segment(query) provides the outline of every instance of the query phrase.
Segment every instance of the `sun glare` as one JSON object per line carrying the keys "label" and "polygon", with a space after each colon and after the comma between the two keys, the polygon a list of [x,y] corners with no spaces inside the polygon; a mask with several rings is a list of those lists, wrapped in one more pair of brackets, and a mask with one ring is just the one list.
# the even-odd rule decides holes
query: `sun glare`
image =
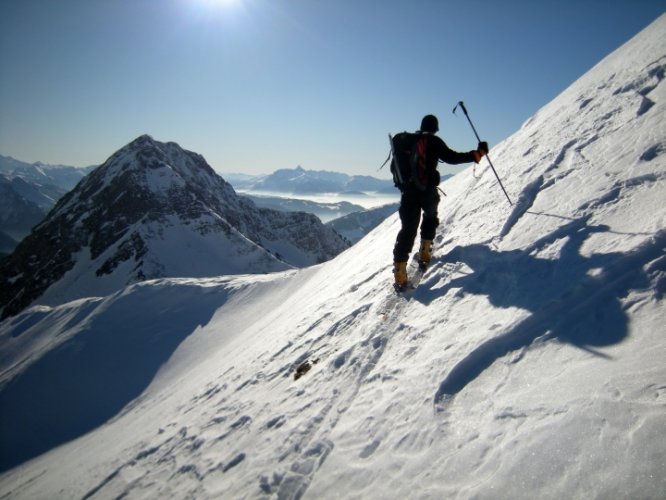
{"label": "sun glare", "polygon": [[247,1],[248,0],[184,0],[192,6],[202,15],[208,18],[212,17],[217,18],[221,17],[228,18],[231,16],[236,17],[243,9]]}
{"label": "sun glare", "polygon": [[239,4],[243,0],[203,0],[203,3],[206,4],[211,7],[230,7]]}

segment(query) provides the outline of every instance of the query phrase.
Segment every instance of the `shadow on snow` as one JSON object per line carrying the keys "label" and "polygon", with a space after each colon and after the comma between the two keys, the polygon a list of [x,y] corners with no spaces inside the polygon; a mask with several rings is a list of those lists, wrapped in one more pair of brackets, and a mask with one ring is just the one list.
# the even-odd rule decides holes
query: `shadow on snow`
{"label": "shadow on snow", "polygon": [[206,324],[225,300],[225,293],[204,291],[193,300],[183,300],[183,285],[165,293],[151,293],[150,287],[138,286],[107,304],[103,302],[81,326],[81,331],[47,353],[2,387],[0,394],[0,472],[8,470],[57,446],[79,437],[96,428],[115,416],[146,389],[162,365],[169,359],[180,343],[201,325]]}
{"label": "shadow on snow", "polygon": [[[610,231],[609,227],[588,225],[588,217],[573,220],[523,250],[497,251],[481,244],[455,248],[439,262],[463,262],[473,271],[450,281],[442,288],[421,288],[415,298],[427,304],[451,290],[458,289],[463,293],[487,296],[492,305],[502,308],[516,307],[531,312],[527,317],[499,335],[484,341],[457,363],[442,382],[434,398],[435,405],[440,405],[453,397],[500,358],[510,353],[529,346],[537,339],[552,339],[570,344],[603,357],[608,357],[594,349],[620,343],[628,335],[628,319],[620,300],[632,290],[644,289],[650,285],[650,273],[658,271],[657,293],[663,296],[665,285],[666,258],[663,253],[666,242],[666,230],[662,230],[630,252],[582,255],[581,248],[591,234]],[[534,255],[556,243],[561,245],[558,259],[539,258]],[[644,266],[653,261],[651,267],[644,271]]]}

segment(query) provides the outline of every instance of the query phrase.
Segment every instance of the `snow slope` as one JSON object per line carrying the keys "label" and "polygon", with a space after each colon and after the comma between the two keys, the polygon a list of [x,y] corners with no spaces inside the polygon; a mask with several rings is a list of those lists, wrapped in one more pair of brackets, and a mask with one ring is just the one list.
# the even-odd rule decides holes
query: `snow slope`
{"label": "snow slope", "polygon": [[509,206],[489,169],[466,170],[446,184],[434,261],[415,292],[399,297],[390,291],[392,245],[400,223],[395,215],[333,261],[310,268],[259,276],[156,280],[136,284],[105,298],[84,299],[56,307],[36,306],[0,324],[0,497],[17,498],[579,498],[663,498],[666,491],[666,340],[664,336],[666,276],[666,85],[666,16],[661,17],[544,107],[514,135],[492,150],[491,157],[516,205]]}

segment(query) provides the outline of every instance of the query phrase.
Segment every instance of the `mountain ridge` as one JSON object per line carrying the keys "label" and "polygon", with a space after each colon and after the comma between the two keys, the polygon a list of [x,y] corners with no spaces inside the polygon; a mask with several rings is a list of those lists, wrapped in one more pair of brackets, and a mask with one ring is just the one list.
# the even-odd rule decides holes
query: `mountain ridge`
{"label": "mountain ridge", "polygon": [[0,266],[0,271],[4,284],[0,297],[4,316],[15,313],[41,296],[42,303],[54,304],[92,294],[105,295],[128,283],[166,276],[208,276],[220,274],[275,271],[323,262],[349,246],[334,231],[325,228],[314,216],[296,213],[285,214],[257,208],[250,200],[238,196],[230,185],[215,173],[202,156],[182,149],[175,143],[162,143],[147,135],[142,135],[119,150],[60,199],[47,216]]}
{"label": "mountain ridge", "polygon": [[9,254],[14,250],[20,240],[27,236],[35,225],[40,222],[61,196],[74,187],[77,183],[91,168],[78,168],[60,165],[50,165],[39,162],[31,164],[17,160],[11,157],[0,155],[0,191],[2,191],[2,206],[0,212],[0,232],[5,238],[0,245],[0,253]]}
{"label": "mountain ridge", "polygon": [[291,169],[287,168],[277,170],[271,174],[263,175],[226,174],[237,189],[258,192],[276,192],[300,195],[306,195],[336,193],[350,193],[371,192],[394,193],[395,189],[391,180],[381,179],[365,175],[350,175],[345,173],[322,170],[308,170],[300,166]]}

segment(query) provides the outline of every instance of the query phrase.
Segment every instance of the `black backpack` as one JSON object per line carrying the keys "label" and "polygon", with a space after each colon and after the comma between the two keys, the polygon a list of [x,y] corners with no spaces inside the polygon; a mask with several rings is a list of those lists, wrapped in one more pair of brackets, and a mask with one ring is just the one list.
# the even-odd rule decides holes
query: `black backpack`
{"label": "black backpack", "polygon": [[413,133],[407,132],[401,132],[392,137],[389,133],[392,159],[390,168],[393,176],[394,185],[402,191],[407,185],[413,185],[420,190],[425,190],[428,184],[429,176],[426,168],[425,155],[427,143],[427,135],[420,132]]}

